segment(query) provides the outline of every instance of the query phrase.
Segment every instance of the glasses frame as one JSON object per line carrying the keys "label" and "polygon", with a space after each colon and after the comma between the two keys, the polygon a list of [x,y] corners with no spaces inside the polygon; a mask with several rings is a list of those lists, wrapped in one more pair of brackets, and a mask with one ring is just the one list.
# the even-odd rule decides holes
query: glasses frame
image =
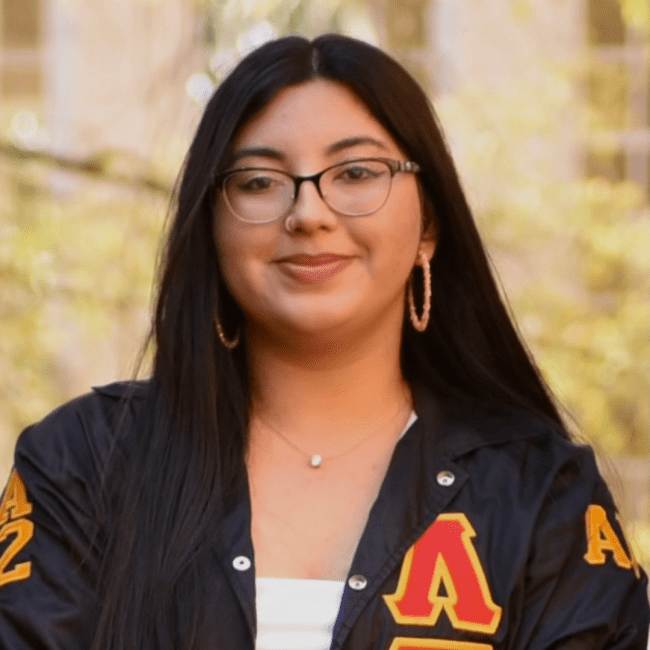
{"label": "glasses frame", "polygon": [[[245,167],[228,169],[215,175],[215,182],[223,194],[225,201],[233,215],[241,221],[249,224],[260,225],[275,222],[287,216],[295,207],[301,185],[307,181],[313,182],[322,201],[333,211],[340,215],[352,217],[371,215],[381,209],[386,203],[390,195],[394,176],[399,172],[416,173],[420,171],[420,166],[414,161],[403,161],[380,157],[365,157],[347,160],[331,165],[315,174],[307,176],[296,175],[270,167],[258,166]],[[322,194],[320,183],[321,177],[327,172],[337,167],[365,161],[381,162],[386,164],[390,171],[390,181],[387,194],[382,204],[371,211],[359,214],[347,214],[333,208]],[[235,212],[229,201],[225,189],[225,183],[229,176],[243,171],[272,171],[291,178],[294,184],[294,190],[291,203],[285,212],[274,218],[261,221],[245,219]]]}

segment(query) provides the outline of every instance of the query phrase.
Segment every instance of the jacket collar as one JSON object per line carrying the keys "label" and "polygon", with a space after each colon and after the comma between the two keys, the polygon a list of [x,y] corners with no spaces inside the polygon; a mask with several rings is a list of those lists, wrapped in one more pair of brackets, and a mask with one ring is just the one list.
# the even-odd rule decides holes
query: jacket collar
{"label": "jacket collar", "polygon": [[469,400],[453,399],[439,399],[427,388],[417,387],[413,390],[417,413],[425,428],[424,434],[430,442],[431,452],[450,458],[456,458],[486,446],[495,446],[547,434],[551,428],[559,431],[559,425],[544,416],[513,407],[493,408]]}
{"label": "jacket collar", "polygon": [[[436,454],[455,458],[484,446],[498,445],[539,435],[551,429],[558,429],[558,425],[550,420],[520,409],[503,409],[499,410],[467,400],[439,399],[427,388],[420,385],[414,387],[415,410],[418,415],[418,421],[424,423],[425,435],[432,440]],[[128,394],[143,397],[151,386],[151,380],[129,380],[92,388],[95,393],[114,399],[120,399]]]}
{"label": "jacket collar", "polygon": [[117,400],[127,396],[131,396],[144,397],[151,386],[151,380],[128,380],[115,382],[101,386],[93,386],[92,389],[97,394]]}

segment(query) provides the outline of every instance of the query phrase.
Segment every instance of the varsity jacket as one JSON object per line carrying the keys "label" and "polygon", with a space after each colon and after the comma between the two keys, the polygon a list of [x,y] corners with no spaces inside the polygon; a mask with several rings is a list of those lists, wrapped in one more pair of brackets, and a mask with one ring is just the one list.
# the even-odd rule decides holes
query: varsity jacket
{"label": "varsity jacket", "polygon": [[[609,491],[598,472],[591,449],[563,440],[548,423],[525,413],[498,414],[477,407],[441,405],[422,390],[416,397],[417,419],[396,446],[380,491],[370,512],[349,571],[332,640],[331,650],[647,650],[649,617],[646,576],[635,561],[624,538]],[[105,386],[60,408],[22,433],[17,443],[14,468],[0,505],[0,649],[5,650],[88,650],[92,641],[101,594],[96,593],[94,555],[88,556],[88,529],[112,435],[112,424],[125,384]],[[206,597],[201,647],[223,650],[253,650],[256,628],[254,555],[250,533],[251,511],[246,480],[225,516],[211,560],[205,563]],[[139,409],[137,396],[131,411]]]}

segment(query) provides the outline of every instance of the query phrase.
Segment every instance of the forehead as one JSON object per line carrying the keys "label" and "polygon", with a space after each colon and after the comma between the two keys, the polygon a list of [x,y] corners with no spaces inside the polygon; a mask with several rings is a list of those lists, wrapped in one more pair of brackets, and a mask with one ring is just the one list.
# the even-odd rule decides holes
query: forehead
{"label": "forehead", "polygon": [[334,143],[348,139],[366,137],[382,143],[386,153],[398,154],[400,149],[391,136],[359,97],[346,86],[334,81],[318,79],[284,89],[259,113],[242,128],[234,142],[235,153],[239,148],[266,146],[289,152],[297,148],[323,151]]}

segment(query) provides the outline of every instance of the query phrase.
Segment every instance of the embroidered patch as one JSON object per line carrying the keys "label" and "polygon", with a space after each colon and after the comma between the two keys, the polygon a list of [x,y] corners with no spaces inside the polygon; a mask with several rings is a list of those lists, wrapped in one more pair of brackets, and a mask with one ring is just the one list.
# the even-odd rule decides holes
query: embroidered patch
{"label": "embroidered patch", "polygon": [[32,510],[32,506],[28,501],[25,487],[21,478],[14,468],[11,474],[0,505],[0,526],[6,523],[10,520],[14,520],[31,514]]}
{"label": "embroidered patch", "polygon": [[9,539],[9,543],[0,557],[0,588],[6,584],[26,579],[31,575],[31,561],[13,564],[18,553],[23,550],[32,538],[34,533],[34,525],[27,517],[32,511],[32,504],[28,501],[25,486],[17,471],[13,470],[11,474],[0,505],[0,546]]}
{"label": "embroidered patch", "polygon": [[424,639],[401,637],[396,637],[388,650],[488,650],[493,650],[493,646],[490,644],[456,641],[429,639]]}
{"label": "embroidered patch", "polygon": [[[495,633],[501,618],[501,608],[493,602],[486,576],[472,541],[476,534],[467,517],[461,513],[445,513],[440,515],[424,534],[405,555],[396,592],[383,597],[395,621],[401,624],[435,626],[443,609],[455,629],[491,634]],[[450,646],[416,646],[421,647],[454,647]]]}
{"label": "embroidered patch", "polygon": [[633,557],[628,556],[623,545],[608,519],[606,510],[602,506],[592,503],[587,509],[585,517],[586,524],[587,550],[583,558],[591,565],[604,565],[607,559],[605,552],[611,553],[614,561],[618,566],[624,569],[637,569],[636,562]]}

